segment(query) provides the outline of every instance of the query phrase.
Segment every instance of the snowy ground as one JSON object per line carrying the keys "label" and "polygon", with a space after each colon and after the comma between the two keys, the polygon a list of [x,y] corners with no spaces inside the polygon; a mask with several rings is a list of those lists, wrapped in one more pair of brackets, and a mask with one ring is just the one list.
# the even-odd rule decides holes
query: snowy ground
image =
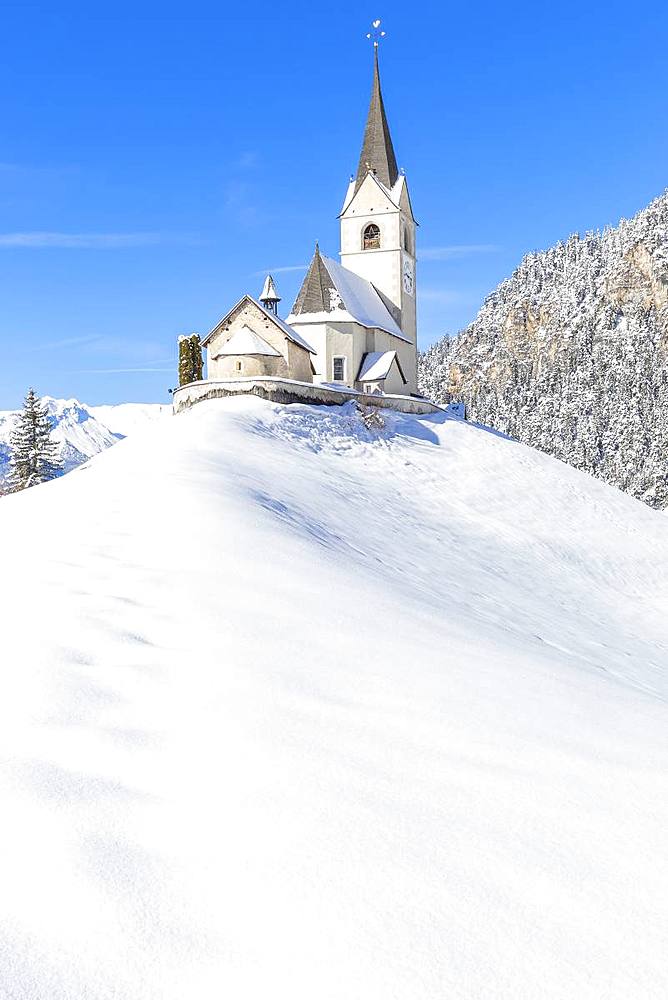
{"label": "snowy ground", "polygon": [[16,1000],[416,1000],[664,1000],[668,993],[668,780],[668,522],[664,516],[556,461],[458,420],[391,416],[379,436],[365,431],[353,409],[282,408],[251,399],[211,401],[121,443],[62,480],[1,500],[3,653],[0,707],[0,996]]}

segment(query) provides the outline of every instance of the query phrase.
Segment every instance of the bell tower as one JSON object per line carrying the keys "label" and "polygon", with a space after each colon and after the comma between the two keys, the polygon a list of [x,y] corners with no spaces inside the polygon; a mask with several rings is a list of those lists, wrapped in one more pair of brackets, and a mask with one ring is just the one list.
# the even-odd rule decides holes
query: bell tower
{"label": "bell tower", "polygon": [[368,37],[373,39],[373,75],[371,95],[357,172],[351,179],[340,218],[341,240],[341,263],[347,269],[372,282],[407,338],[416,345],[416,222],[413,216],[405,174],[399,171],[387,120],[380,83],[378,52],[379,42],[385,33],[380,30],[380,21],[375,21]]}

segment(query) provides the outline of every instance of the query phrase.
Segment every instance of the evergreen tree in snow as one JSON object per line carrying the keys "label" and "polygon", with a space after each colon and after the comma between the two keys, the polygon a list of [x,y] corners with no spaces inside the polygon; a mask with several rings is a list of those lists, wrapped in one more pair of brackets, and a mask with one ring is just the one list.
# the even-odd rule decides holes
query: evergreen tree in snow
{"label": "evergreen tree in snow", "polygon": [[189,336],[181,335],[178,339],[178,348],[179,352],[178,365],[178,370],[179,386],[185,385],[192,381],[191,376],[190,349]]}
{"label": "evergreen tree in snow", "polygon": [[668,507],[668,191],[631,220],[623,220],[616,229],[572,237],[543,253],[530,252],[512,275],[487,298],[474,322],[456,337],[436,344],[419,358],[419,386],[427,396],[441,402],[462,401],[467,405],[467,415],[611,483],[655,507]]}
{"label": "evergreen tree in snow", "polygon": [[183,335],[179,337],[179,385],[182,386],[194,381],[202,380],[203,364],[201,342],[198,334],[194,333],[190,335]]}
{"label": "evergreen tree in snow", "polygon": [[190,335],[191,349],[191,364],[193,381],[200,381],[203,376],[203,360],[200,337],[196,332]]}
{"label": "evergreen tree in snow", "polygon": [[24,406],[10,439],[11,454],[10,467],[10,489],[15,492],[50,480],[61,474],[62,468],[59,456],[59,447],[51,438],[51,423],[46,405],[42,404],[31,387],[25,397]]}

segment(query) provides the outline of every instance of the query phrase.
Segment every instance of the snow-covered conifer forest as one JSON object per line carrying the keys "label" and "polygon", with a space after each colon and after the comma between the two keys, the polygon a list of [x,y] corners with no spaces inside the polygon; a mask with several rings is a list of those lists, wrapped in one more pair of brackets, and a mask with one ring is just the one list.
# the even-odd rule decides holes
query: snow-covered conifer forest
{"label": "snow-covered conifer forest", "polygon": [[515,272],[488,297],[474,322],[453,339],[445,338],[430,348],[420,359],[421,391],[438,401],[457,400],[465,401],[469,418],[492,427],[609,482],[656,507],[668,507],[668,191],[635,216],[602,233],[575,235],[544,252],[529,252]]}

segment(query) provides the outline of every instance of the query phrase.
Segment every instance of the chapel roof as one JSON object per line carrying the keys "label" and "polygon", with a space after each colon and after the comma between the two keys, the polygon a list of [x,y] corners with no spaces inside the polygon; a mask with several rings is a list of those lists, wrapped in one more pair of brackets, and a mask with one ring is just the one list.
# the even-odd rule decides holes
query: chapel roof
{"label": "chapel roof", "polygon": [[301,321],[316,322],[356,322],[365,327],[381,329],[403,340],[408,341],[372,283],[345,268],[338,262],[321,254],[317,243],[315,253],[297,298],[288,319],[293,322]]}

